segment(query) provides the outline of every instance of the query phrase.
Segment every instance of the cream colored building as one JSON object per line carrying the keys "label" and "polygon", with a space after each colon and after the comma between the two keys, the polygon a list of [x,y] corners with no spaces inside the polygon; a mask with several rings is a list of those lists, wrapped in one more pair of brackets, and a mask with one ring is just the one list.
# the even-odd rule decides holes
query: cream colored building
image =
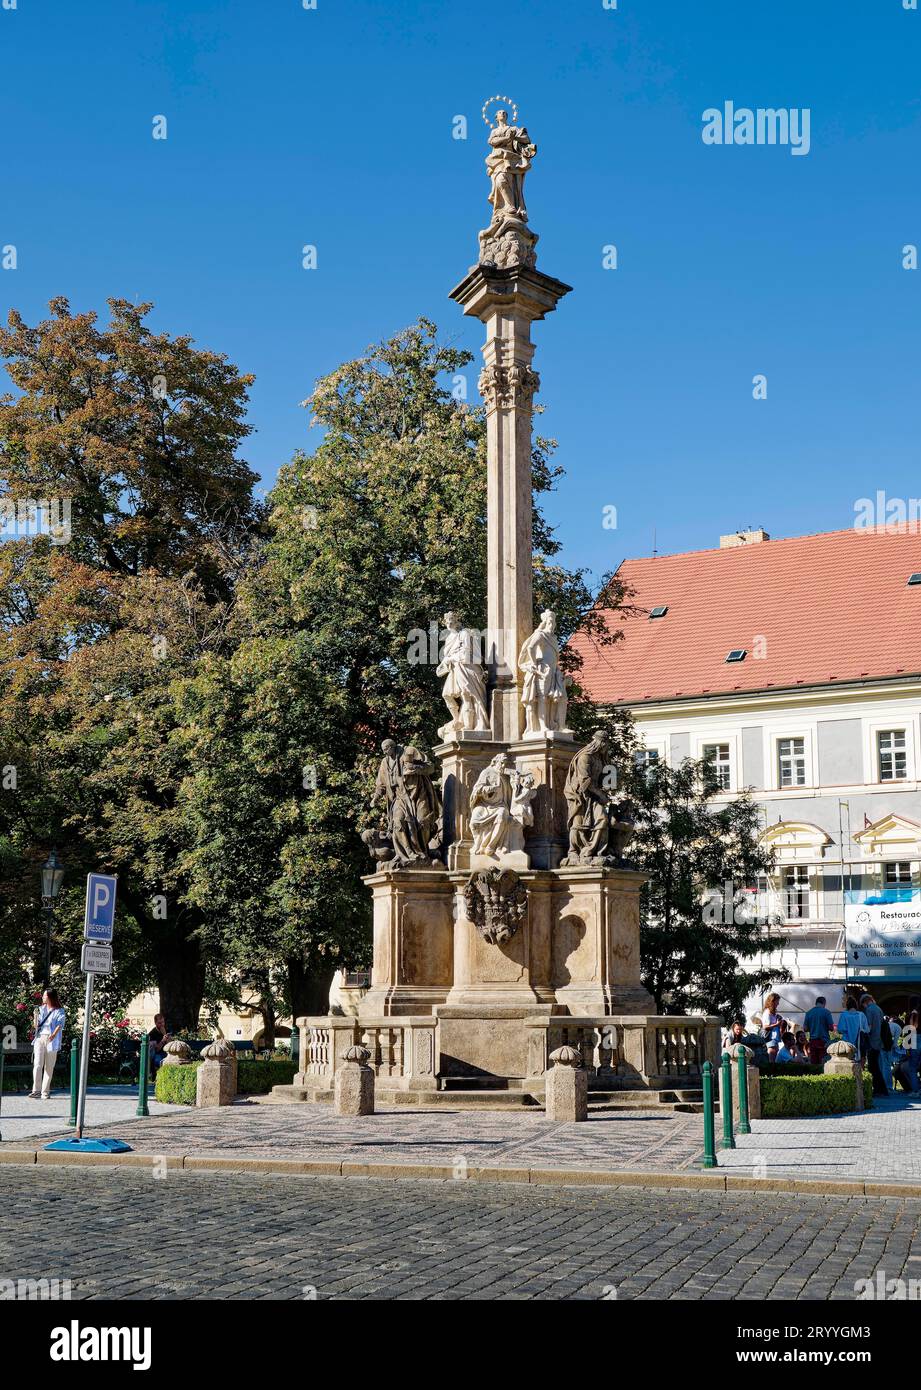
{"label": "cream colored building", "polygon": [[[905,530],[849,531],[772,542],[762,530],[722,538],[720,549],[623,563],[618,575],[634,590],[639,613],[624,623],[625,640],[609,648],[584,646],[585,684],[597,699],[629,707],[637,721],[649,760],[676,764],[686,757],[711,759],[728,797],[750,788],[761,809],[764,842],[775,854],[775,870],[757,885],[732,885],[729,893],[755,889],[760,913],[779,916],[787,944],[772,964],[790,969],[793,982],[778,985],[784,1015],[797,1018],[823,993],[834,1012],[842,1006],[845,981],[863,983],[884,1006],[902,1009],[921,988],[918,948],[905,951],[901,963],[872,961],[859,947],[849,906],[921,901],[921,536]],[[746,1012],[760,1011],[761,1000],[752,998]]]}

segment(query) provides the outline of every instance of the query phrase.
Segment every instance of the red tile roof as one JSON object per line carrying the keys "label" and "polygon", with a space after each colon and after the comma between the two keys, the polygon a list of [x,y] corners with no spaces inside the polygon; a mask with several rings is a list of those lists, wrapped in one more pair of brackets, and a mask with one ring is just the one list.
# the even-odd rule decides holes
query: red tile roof
{"label": "red tile roof", "polygon": [[[608,618],[609,629],[623,628],[625,639],[603,647],[582,632],[571,639],[584,658],[579,682],[597,702],[628,704],[775,689],[921,673],[921,584],[907,587],[908,576],[921,570],[921,531],[912,525],[899,529],[849,530],[622,562],[617,576],[636,592],[632,602],[643,611],[631,618]],[[727,653],[736,647],[747,650],[744,661],[726,664]],[[650,620],[647,612],[656,605],[669,605],[665,617]]]}

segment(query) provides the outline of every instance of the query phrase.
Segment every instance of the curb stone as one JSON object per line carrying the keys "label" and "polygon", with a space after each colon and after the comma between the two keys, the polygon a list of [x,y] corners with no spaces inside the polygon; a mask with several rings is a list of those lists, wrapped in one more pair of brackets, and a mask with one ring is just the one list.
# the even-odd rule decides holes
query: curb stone
{"label": "curb stone", "polygon": [[761,1179],[716,1171],[699,1172],[649,1173],[638,1170],[601,1170],[558,1167],[468,1167],[465,1179],[457,1176],[454,1165],[361,1161],[309,1160],[154,1153],[84,1154],[0,1146],[0,1163],[34,1166],[145,1167],[164,1162],[168,1168],[220,1173],[231,1172],[417,1181],[421,1180],[563,1186],[626,1186],[653,1189],[688,1189],[726,1191],[785,1192],[806,1195],[921,1198],[921,1183],[865,1180],[771,1178]]}

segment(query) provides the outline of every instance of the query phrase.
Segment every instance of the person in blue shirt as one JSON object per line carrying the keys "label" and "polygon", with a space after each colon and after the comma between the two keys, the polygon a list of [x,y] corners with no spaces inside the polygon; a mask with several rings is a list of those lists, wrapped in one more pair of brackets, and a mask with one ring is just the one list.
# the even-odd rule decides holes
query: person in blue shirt
{"label": "person in blue shirt", "polygon": [[57,991],[49,988],[44,991],[33,1044],[33,1083],[30,1099],[50,1099],[51,1082],[61,1042],[66,1017]]}
{"label": "person in blue shirt", "polygon": [[857,1001],[853,996],[847,995],[845,1010],[840,1015],[838,1021],[838,1030],[842,1039],[854,1045],[857,1051],[857,1055],[861,1056],[861,1037],[869,1035],[869,1024],[864,1014],[858,1007]]}
{"label": "person in blue shirt", "polygon": [[834,1030],[834,1019],[827,1007],[827,1002],[825,996],[818,996],[813,1007],[804,1016],[804,1028],[808,1037],[809,1060],[814,1065],[820,1065],[824,1063],[831,1032]]}

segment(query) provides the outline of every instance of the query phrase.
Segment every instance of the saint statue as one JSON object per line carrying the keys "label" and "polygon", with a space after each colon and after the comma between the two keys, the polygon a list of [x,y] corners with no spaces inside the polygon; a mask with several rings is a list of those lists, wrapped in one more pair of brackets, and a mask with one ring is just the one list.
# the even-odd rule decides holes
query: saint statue
{"label": "saint statue", "polygon": [[618,802],[616,794],[617,772],[611,761],[610,748],[605,730],[595,730],[588,744],[573,757],[568,770],[564,790],[568,813],[569,853],[562,861],[562,867],[575,867],[581,865],[625,866],[624,852],[634,829],[627,802]]}
{"label": "saint statue", "polygon": [[542,612],[539,626],[523,644],[518,659],[518,665],[523,675],[521,702],[525,712],[525,739],[565,729],[568,700],[566,679],[559,667],[559,645],[555,633],[555,615],[549,609]]}
{"label": "saint statue", "polygon": [[433,768],[425,754],[411,745],[401,749],[392,739],[382,743],[383,757],[379,766],[371,805],[379,812],[378,826],[362,833],[362,839],[381,868],[393,869],[441,866],[437,854],[441,828],[441,808],[439,795],[432,782]]}
{"label": "saint statue", "polygon": [[474,629],[462,628],[456,614],[449,612],[444,615],[444,623],[447,630],[441,660],[436,670],[437,675],[446,677],[442,693],[451,716],[449,722],[438,731],[445,739],[461,731],[489,732],[489,722],[486,707],[485,671],[480,662],[480,636]]}
{"label": "saint statue", "polygon": [[471,794],[470,805],[470,823],[473,839],[472,854],[497,858],[506,854],[524,851],[524,828],[533,824],[533,812],[530,804],[536,793],[533,775],[519,773],[510,757],[505,752],[496,755],[478,777]]}
{"label": "saint statue", "polygon": [[496,112],[496,123],[491,129],[488,139],[491,149],[486,159],[486,167],[492,184],[489,199],[493,209],[492,220],[493,224],[507,217],[515,218],[522,222],[527,222],[527,213],[524,196],[524,178],[537,151],[525,127],[509,126],[507,110],[501,109]]}

